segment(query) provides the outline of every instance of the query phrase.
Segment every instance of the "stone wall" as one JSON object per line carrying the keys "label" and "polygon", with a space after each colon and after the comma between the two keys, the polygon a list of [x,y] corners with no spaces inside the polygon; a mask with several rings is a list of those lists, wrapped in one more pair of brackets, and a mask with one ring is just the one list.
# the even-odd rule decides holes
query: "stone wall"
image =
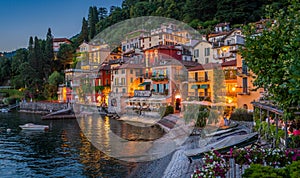
{"label": "stone wall", "polygon": [[66,109],[68,106],[68,104],[66,103],[59,103],[41,102],[27,102],[25,103],[21,102],[20,105],[20,110],[19,112],[37,113],[44,114],[48,114],[48,113],[57,111],[62,109]]}

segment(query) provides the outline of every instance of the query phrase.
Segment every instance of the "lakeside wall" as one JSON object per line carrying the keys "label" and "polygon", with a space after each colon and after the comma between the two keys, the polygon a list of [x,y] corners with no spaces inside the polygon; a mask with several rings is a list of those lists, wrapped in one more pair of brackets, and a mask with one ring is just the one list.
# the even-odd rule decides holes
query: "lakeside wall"
{"label": "lakeside wall", "polygon": [[57,111],[62,109],[66,109],[68,106],[68,104],[66,103],[60,103],[42,102],[25,102],[27,103],[21,102],[20,104],[20,108],[19,112],[34,113],[44,114],[48,114],[48,113]]}

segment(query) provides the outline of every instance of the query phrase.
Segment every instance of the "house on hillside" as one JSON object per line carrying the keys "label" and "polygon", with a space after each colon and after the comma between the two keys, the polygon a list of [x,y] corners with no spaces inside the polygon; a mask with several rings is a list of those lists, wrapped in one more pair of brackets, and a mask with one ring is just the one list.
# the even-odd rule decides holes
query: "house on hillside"
{"label": "house on hillside", "polygon": [[64,44],[72,44],[72,43],[69,39],[65,38],[53,38],[53,49],[54,53],[57,53],[59,50],[61,45]]}

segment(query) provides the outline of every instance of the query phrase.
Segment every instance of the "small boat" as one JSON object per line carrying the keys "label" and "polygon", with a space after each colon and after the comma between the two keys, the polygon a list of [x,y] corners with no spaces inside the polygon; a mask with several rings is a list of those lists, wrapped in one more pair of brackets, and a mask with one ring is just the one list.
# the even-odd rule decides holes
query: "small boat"
{"label": "small boat", "polygon": [[3,112],[8,112],[10,111],[6,108],[2,108],[0,111]]}
{"label": "small boat", "polygon": [[49,128],[49,126],[45,125],[37,125],[32,123],[28,123],[26,124],[18,126],[24,130],[48,130]]}

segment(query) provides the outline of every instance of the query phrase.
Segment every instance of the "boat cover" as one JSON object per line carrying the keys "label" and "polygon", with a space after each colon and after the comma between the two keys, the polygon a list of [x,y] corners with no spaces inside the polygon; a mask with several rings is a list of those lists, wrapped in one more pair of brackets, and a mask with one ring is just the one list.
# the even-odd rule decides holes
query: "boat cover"
{"label": "boat cover", "polygon": [[240,144],[244,142],[247,143],[249,140],[249,143],[259,134],[256,132],[252,133],[243,135],[237,135],[229,136],[223,139],[218,141],[211,144],[209,144],[201,148],[192,149],[185,151],[185,155],[189,157],[200,155],[210,151],[213,149],[216,150],[222,149],[235,146]]}

